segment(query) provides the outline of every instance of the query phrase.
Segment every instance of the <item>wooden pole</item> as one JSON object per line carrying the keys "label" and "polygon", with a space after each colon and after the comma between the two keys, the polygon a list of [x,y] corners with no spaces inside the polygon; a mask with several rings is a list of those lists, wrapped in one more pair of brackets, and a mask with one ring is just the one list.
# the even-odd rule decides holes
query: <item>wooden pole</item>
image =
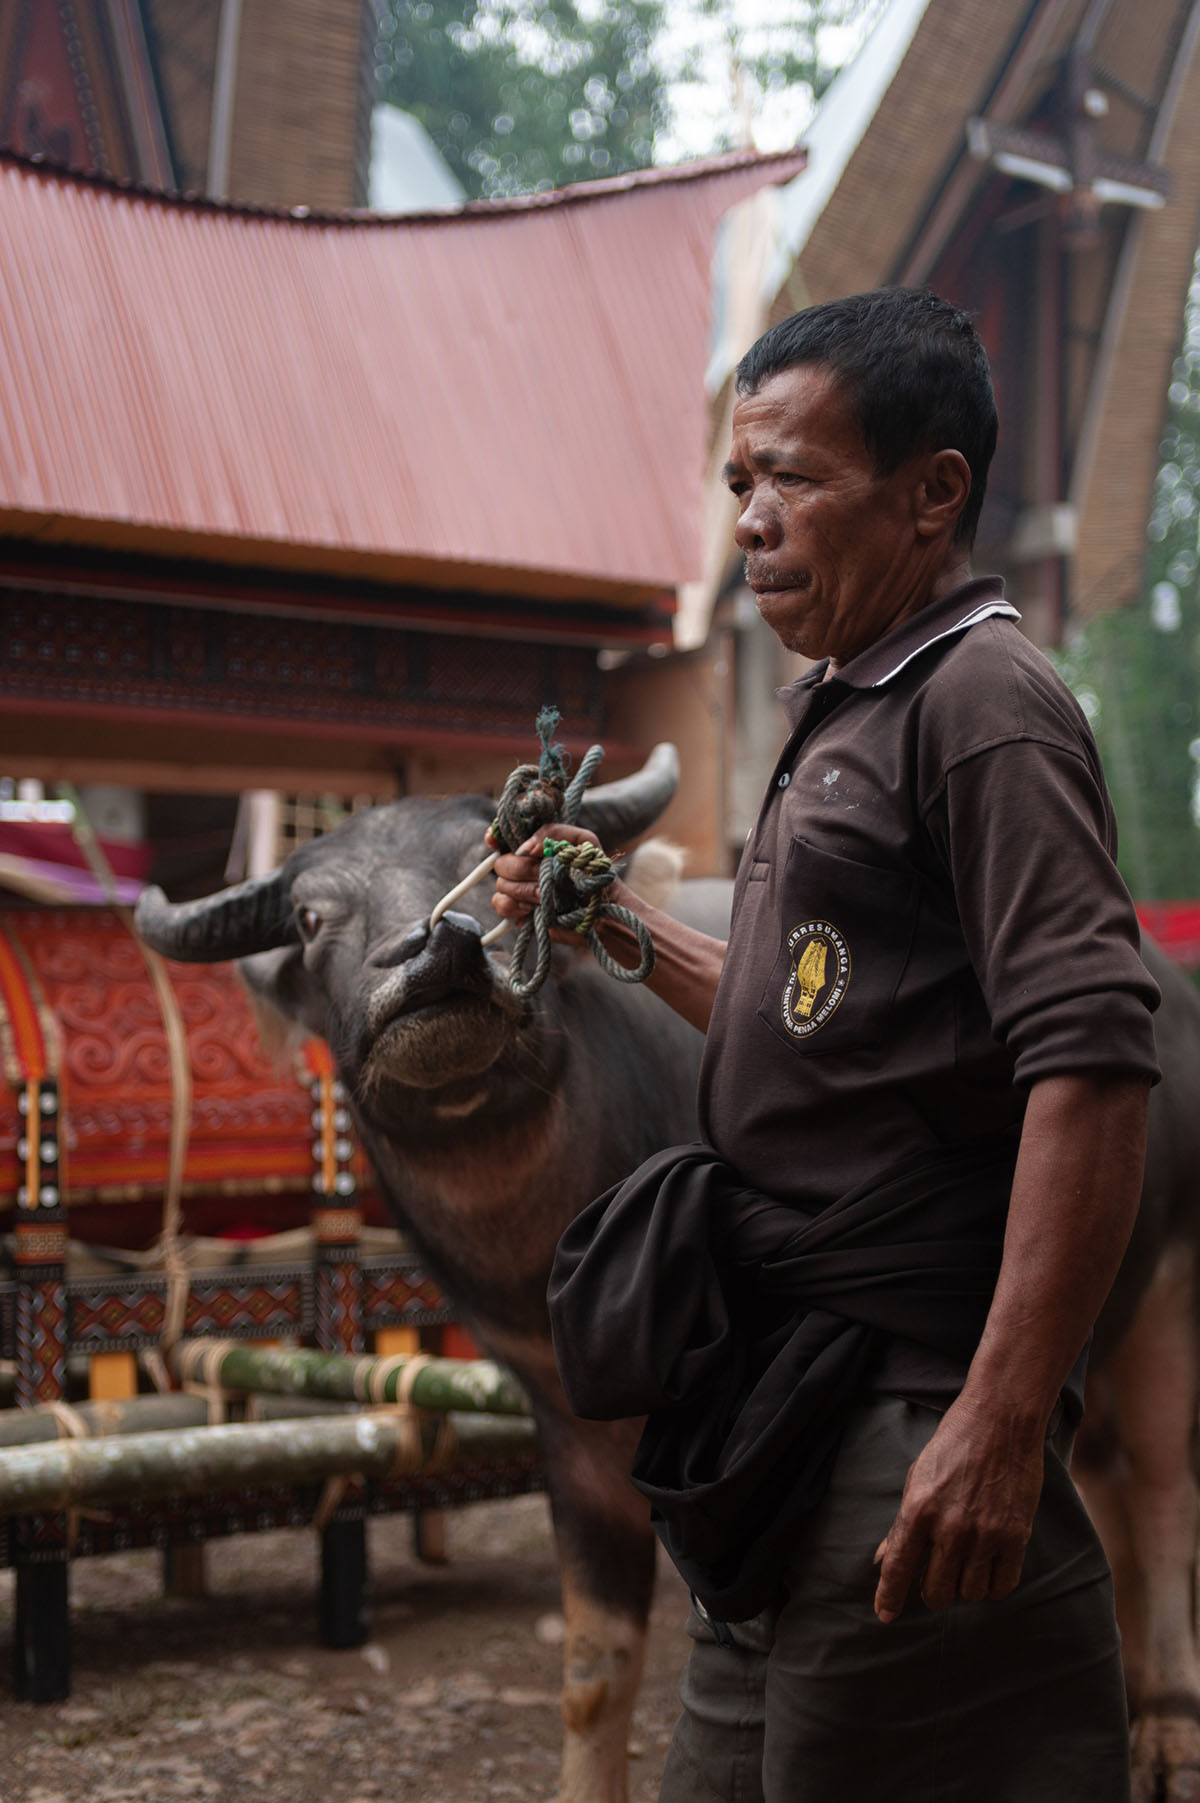
{"label": "wooden pole", "polygon": [[171,1355],[172,1365],[181,1382],[213,1386],[229,1391],[313,1396],[364,1403],[390,1403],[402,1398],[425,1410],[479,1411],[499,1415],[528,1416],[528,1401],[512,1374],[494,1361],[407,1357],[350,1357],[301,1349],[257,1347],[233,1340],[195,1340],[181,1342]]}
{"label": "wooden pole", "polygon": [[192,1428],[11,1447],[0,1463],[0,1516],[21,1515],[170,1495],[314,1481],[336,1475],[422,1476],[537,1450],[536,1430],[531,1420],[451,1412],[441,1421],[382,1410],[345,1415]]}

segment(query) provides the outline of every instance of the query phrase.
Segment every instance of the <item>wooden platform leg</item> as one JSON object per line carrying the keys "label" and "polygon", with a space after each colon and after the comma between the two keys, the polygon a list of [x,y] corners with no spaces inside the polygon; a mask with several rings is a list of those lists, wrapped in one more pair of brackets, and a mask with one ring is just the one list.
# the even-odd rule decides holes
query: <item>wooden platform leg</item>
{"label": "wooden platform leg", "polygon": [[343,1521],[335,1520],[322,1530],[319,1611],[319,1634],[322,1644],[331,1648],[348,1648],[363,1645],[368,1638],[369,1628],[366,1588],[367,1568],[366,1523],[362,1518]]}
{"label": "wooden platform leg", "polygon": [[413,1513],[412,1527],[413,1531],[412,1541],[414,1554],[421,1562],[443,1566],[449,1562],[447,1549],[445,1512],[439,1509],[427,1509],[417,1508]]}
{"label": "wooden platform leg", "polygon": [[16,1603],[13,1648],[14,1669],[13,1682],[16,1699],[41,1704],[62,1700],[70,1694],[70,1634],[68,1588],[69,1565],[65,1558],[46,1563],[18,1564],[16,1572]]}
{"label": "wooden platform leg", "polygon": [[167,1545],[163,1550],[163,1594],[167,1597],[186,1599],[201,1599],[209,1594],[207,1578],[207,1548],[204,1542],[188,1542]]}

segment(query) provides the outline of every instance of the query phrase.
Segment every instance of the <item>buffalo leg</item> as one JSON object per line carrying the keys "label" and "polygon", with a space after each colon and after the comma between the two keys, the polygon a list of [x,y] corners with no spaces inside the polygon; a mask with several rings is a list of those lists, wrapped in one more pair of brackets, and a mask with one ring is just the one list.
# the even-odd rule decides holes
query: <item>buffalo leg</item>
{"label": "buffalo leg", "polygon": [[1127,1461],[1126,1499],[1131,1545],[1145,1591],[1145,1646],[1139,1718],[1134,1737],[1134,1803],[1191,1803],[1200,1797],[1200,1669],[1196,1657],[1194,1575],[1197,1546],[1197,1487],[1194,1466],[1197,1393],[1196,1271],[1193,1249],[1176,1246],[1166,1252],[1130,1326],[1109,1363],[1118,1430]]}
{"label": "buffalo leg", "polygon": [[628,1424],[604,1425],[552,1419],[541,1424],[562,1576],[566,1633],[562,1703],[565,1742],[558,1803],[626,1803],[628,1733],[643,1666],[646,1624],[653,1586],[655,1547],[645,1504],[626,1478],[632,1447]]}
{"label": "buffalo leg", "polygon": [[1146,1607],[1145,1586],[1135,1557],[1128,1512],[1128,1467],[1119,1438],[1112,1389],[1106,1373],[1090,1373],[1087,1386],[1085,1415],[1076,1440],[1071,1470],[1103,1545],[1112,1572],[1127,1695],[1132,1715],[1137,1713],[1144,1687]]}

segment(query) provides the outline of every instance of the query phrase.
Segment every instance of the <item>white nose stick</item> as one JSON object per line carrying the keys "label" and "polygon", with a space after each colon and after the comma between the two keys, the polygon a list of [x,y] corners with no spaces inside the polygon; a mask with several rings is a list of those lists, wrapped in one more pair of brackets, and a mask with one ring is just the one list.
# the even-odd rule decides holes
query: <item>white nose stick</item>
{"label": "white nose stick", "polygon": [[[446,912],[464,895],[493,870],[501,854],[497,851],[490,854],[453,888],[439,900],[430,914],[429,925],[431,930]],[[495,943],[507,933],[514,923],[510,919],[501,921],[482,937],[482,943],[485,947]]]}

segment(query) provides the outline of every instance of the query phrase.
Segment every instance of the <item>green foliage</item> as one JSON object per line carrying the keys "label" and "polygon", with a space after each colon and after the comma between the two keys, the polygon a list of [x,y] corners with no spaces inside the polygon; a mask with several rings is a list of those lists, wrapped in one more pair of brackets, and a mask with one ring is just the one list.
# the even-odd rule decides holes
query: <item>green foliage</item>
{"label": "green foliage", "polygon": [[658,52],[675,112],[708,122],[708,150],[767,140],[781,147],[799,141],[817,103],[881,12],[885,0],[759,0],[750,8],[740,0],[667,0],[668,29],[659,40]]}
{"label": "green foliage", "polygon": [[1137,899],[1162,900],[1200,897],[1200,590],[1197,529],[1200,518],[1200,264],[1189,297],[1183,343],[1168,395],[1168,419],[1149,530],[1150,546],[1143,597],[1138,606],[1093,620],[1073,638],[1056,661],[1094,723],[1120,826],[1122,872]]}
{"label": "green foliage", "polygon": [[785,145],[798,140],[813,107],[881,10],[885,0],[758,0],[754,8],[735,11],[735,0],[383,0],[377,50],[379,97],[417,116],[470,195],[493,199],[648,166],[665,148],[668,158],[706,154],[757,140]]}
{"label": "green foliage", "polygon": [[650,58],[661,20],[661,0],[616,0],[592,9],[576,0],[555,0],[552,8],[535,0],[455,0],[434,6],[427,0],[387,0],[378,49],[379,95],[418,117],[469,194],[490,199],[557,186],[587,177],[612,175],[649,164],[663,113],[662,79]]}

